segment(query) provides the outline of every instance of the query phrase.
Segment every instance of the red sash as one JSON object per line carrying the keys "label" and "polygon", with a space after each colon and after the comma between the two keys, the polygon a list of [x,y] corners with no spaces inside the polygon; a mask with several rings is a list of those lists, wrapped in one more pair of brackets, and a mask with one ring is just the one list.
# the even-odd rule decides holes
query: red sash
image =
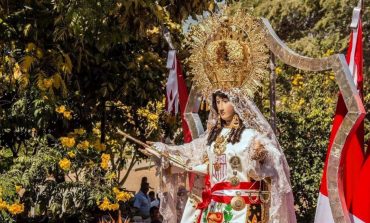
{"label": "red sash", "polygon": [[[213,200],[217,202],[229,204],[234,196],[218,195],[213,195],[212,193],[216,191],[223,190],[256,190],[257,193],[260,189],[260,185],[261,186],[259,181],[255,182],[242,182],[236,186],[232,186],[230,182],[223,182],[215,184],[211,189],[210,186],[209,178],[206,177],[206,181],[205,186],[206,186],[202,193],[202,202],[198,203],[197,208],[198,209],[204,209],[208,206],[212,199]],[[246,204],[259,204],[261,203],[260,199],[256,196],[244,196],[246,195],[242,196],[245,201]]]}

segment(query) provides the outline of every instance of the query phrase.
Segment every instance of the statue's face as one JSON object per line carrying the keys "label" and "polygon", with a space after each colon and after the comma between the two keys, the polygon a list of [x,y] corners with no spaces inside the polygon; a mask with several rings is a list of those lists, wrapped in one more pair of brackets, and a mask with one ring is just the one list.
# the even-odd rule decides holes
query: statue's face
{"label": "statue's face", "polygon": [[221,119],[228,122],[229,121],[231,121],[235,113],[234,108],[232,104],[229,100],[228,98],[224,97],[216,96],[216,103],[218,112],[221,117]]}

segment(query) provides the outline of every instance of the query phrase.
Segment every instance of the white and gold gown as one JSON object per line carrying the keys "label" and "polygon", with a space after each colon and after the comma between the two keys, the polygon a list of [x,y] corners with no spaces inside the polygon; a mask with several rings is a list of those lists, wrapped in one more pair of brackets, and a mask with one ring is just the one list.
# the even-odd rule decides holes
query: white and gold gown
{"label": "white and gold gown", "polygon": [[[289,172],[285,157],[278,145],[275,137],[266,121],[251,101],[246,98],[236,98],[232,91],[228,96],[233,105],[236,112],[246,126],[240,137],[240,141],[234,144],[226,143],[224,151],[215,149],[216,140],[207,146],[207,133],[187,144],[176,146],[171,146],[161,143],[153,144],[158,150],[163,151],[182,160],[192,172],[200,176],[209,176],[209,181],[195,181],[194,189],[190,194],[181,218],[181,223],[242,223],[263,223],[267,222],[276,223],[296,223],[292,190],[290,185]],[[162,197],[160,210],[166,222],[172,223],[180,222],[180,219],[176,219],[176,211],[174,207],[176,202],[176,187],[179,183],[178,178],[175,173],[180,168],[172,166],[173,172],[163,171],[161,177],[167,193]],[[266,152],[266,156],[261,160],[255,158],[256,152],[255,146],[256,142],[260,143]],[[171,162],[162,157],[159,164],[162,170],[167,169]],[[224,127],[219,135],[227,138],[231,130]],[[264,196],[255,196],[264,191],[269,193]],[[216,114],[213,110],[210,117]],[[240,203],[240,197],[243,202]]]}

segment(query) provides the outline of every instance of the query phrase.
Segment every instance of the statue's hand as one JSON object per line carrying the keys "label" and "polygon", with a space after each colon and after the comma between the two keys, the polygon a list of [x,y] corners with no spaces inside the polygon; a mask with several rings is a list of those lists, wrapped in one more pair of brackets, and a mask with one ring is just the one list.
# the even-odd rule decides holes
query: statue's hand
{"label": "statue's hand", "polygon": [[146,141],[146,145],[147,144],[150,146],[154,146],[152,145],[156,142],[150,141]]}
{"label": "statue's hand", "polygon": [[140,151],[141,151],[146,155],[157,158],[156,160],[159,162],[163,169],[167,169],[170,165],[170,163],[168,159],[170,155],[169,155],[168,151],[162,151],[154,145],[155,142],[150,141],[146,141],[146,144],[152,147],[145,149],[140,149]]}
{"label": "statue's hand", "polygon": [[251,159],[254,160],[259,161],[263,161],[266,157],[268,152],[267,151],[265,147],[260,141],[256,140],[255,139],[254,144],[252,147],[251,154]]}

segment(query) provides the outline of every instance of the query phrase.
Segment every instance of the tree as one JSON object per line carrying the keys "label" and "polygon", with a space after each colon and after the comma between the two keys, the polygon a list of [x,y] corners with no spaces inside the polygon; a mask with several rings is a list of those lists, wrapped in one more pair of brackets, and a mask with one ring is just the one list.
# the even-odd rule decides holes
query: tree
{"label": "tree", "polygon": [[[158,126],[160,121],[159,116],[163,110],[163,83],[166,78],[165,55],[167,48],[161,36],[162,29],[166,27],[172,32],[175,40],[181,39],[179,22],[191,13],[198,13],[208,8],[209,3],[201,1],[161,1],[155,2],[147,0],[112,1],[103,0],[99,1],[38,1],[27,0],[15,2],[0,1],[1,60],[0,77],[1,128],[0,133],[2,179],[9,179],[0,185],[4,192],[2,196],[2,221],[24,221],[31,209],[36,210],[34,215],[46,216],[56,221],[64,221],[76,218],[78,212],[85,213],[77,218],[88,222],[97,207],[103,211],[115,210],[123,205],[119,198],[123,191],[125,178],[118,178],[120,170],[132,167],[133,163],[145,157],[137,151],[137,147],[121,139],[115,132],[117,126],[142,139],[158,138],[160,132]],[[16,192],[15,186],[23,188],[26,192],[20,197]],[[10,208],[12,204],[17,204],[17,212]],[[131,164],[126,163],[129,157],[133,160]],[[71,208],[77,205],[77,209]]]}

